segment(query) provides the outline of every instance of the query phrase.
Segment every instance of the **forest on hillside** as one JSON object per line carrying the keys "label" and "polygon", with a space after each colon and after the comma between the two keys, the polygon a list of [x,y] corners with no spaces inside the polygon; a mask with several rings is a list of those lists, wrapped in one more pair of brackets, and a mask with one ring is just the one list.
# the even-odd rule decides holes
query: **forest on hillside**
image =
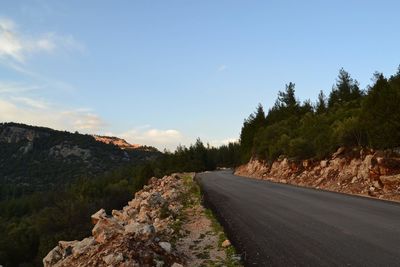
{"label": "forest on hillside", "polygon": [[287,84],[285,90],[278,93],[278,97],[273,107],[265,114],[263,107],[259,105],[256,111],[245,120],[240,134],[240,146],[241,162],[245,164],[252,156],[263,160],[272,161],[283,155],[297,160],[314,158],[321,159],[334,152],[339,146],[354,147],[366,147],[374,149],[394,149],[400,147],[400,66],[398,72],[390,77],[386,77],[381,73],[377,72],[373,74],[372,83],[365,90],[361,90],[357,81],[345,70],[341,69],[334,85],[327,97],[321,90],[315,102],[308,100],[301,102],[296,98],[294,82]]}

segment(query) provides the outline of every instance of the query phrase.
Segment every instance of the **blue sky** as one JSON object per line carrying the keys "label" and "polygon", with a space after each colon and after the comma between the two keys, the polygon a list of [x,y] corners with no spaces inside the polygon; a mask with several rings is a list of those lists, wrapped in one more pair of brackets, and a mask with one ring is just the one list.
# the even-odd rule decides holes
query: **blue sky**
{"label": "blue sky", "polygon": [[398,17],[399,1],[225,1],[221,0],[195,1],[32,1],[1,1],[0,20],[0,121],[15,121],[86,133],[111,134],[126,138],[130,142],[174,149],[179,143],[189,145],[197,137],[216,145],[238,138],[243,120],[261,103],[268,109],[274,103],[278,91],[291,81],[296,83],[296,93],[300,100],[315,99],[320,89],[329,94],[340,67],[344,68],[365,87],[370,83],[373,72],[380,71],[387,75],[395,73],[400,62],[400,37]]}

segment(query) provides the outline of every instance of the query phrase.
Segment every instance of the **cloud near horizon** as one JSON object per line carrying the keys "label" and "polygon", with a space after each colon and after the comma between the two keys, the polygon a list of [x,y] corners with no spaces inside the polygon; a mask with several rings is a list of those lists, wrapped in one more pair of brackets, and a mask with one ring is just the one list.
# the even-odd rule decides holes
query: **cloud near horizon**
{"label": "cloud near horizon", "polygon": [[[168,129],[164,130],[155,128],[151,128],[148,124],[146,127],[138,127],[119,134],[114,134],[117,136],[126,140],[131,143],[136,144],[153,146],[161,150],[167,149],[171,151],[175,150],[178,145],[183,144],[187,144],[188,140],[179,130],[173,129]],[[109,135],[114,135],[113,133]]]}
{"label": "cloud near horizon", "polygon": [[76,131],[81,131],[84,133],[95,134],[102,130],[107,124],[97,115],[91,112],[87,109],[76,109],[72,108],[60,109],[56,107],[56,105],[47,102],[41,99],[37,99],[28,97],[10,96],[12,97],[2,97],[0,94],[0,122],[15,122],[48,127],[59,130]]}

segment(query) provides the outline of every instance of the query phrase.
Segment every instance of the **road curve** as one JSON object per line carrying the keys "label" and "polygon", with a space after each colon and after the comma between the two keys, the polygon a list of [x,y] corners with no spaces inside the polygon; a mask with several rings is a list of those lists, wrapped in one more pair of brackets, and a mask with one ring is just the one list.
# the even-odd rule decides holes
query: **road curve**
{"label": "road curve", "polygon": [[400,266],[400,204],[384,201],[275,183],[236,176],[229,171],[219,171],[198,174],[196,178],[200,183],[203,191],[205,203],[211,207],[227,230],[229,238],[242,254],[246,266]]}

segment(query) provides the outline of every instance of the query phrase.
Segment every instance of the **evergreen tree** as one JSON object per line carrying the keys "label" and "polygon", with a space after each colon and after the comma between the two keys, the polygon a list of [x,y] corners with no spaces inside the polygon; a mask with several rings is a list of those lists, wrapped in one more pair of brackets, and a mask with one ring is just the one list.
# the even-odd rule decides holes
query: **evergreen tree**
{"label": "evergreen tree", "polygon": [[327,108],[326,98],[322,90],[320,90],[320,92],[318,96],[318,98],[315,109],[317,114],[321,114],[326,112]]}
{"label": "evergreen tree", "polygon": [[392,148],[400,146],[400,83],[395,78],[389,81],[384,77],[382,73],[375,73],[375,84],[370,88],[366,97],[363,103],[362,114],[361,119],[367,131],[370,145],[375,148]]}
{"label": "evergreen tree", "polygon": [[361,98],[363,94],[359,87],[359,83],[351,78],[350,74],[342,68],[339,73],[336,83],[331,92],[329,97],[328,106],[330,109],[336,105],[341,105],[347,102],[353,101]]}
{"label": "evergreen tree", "polygon": [[244,163],[251,157],[254,140],[257,131],[266,124],[266,118],[265,113],[261,104],[259,104],[256,111],[247,118],[244,122],[243,126],[241,130],[240,138],[240,142],[242,154],[242,159]]}
{"label": "evergreen tree", "polygon": [[292,108],[298,106],[298,102],[295,97],[295,84],[291,82],[288,84],[286,84],[286,88],[284,92],[280,91],[279,91],[277,100],[276,105],[280,107],[285,107]]}

